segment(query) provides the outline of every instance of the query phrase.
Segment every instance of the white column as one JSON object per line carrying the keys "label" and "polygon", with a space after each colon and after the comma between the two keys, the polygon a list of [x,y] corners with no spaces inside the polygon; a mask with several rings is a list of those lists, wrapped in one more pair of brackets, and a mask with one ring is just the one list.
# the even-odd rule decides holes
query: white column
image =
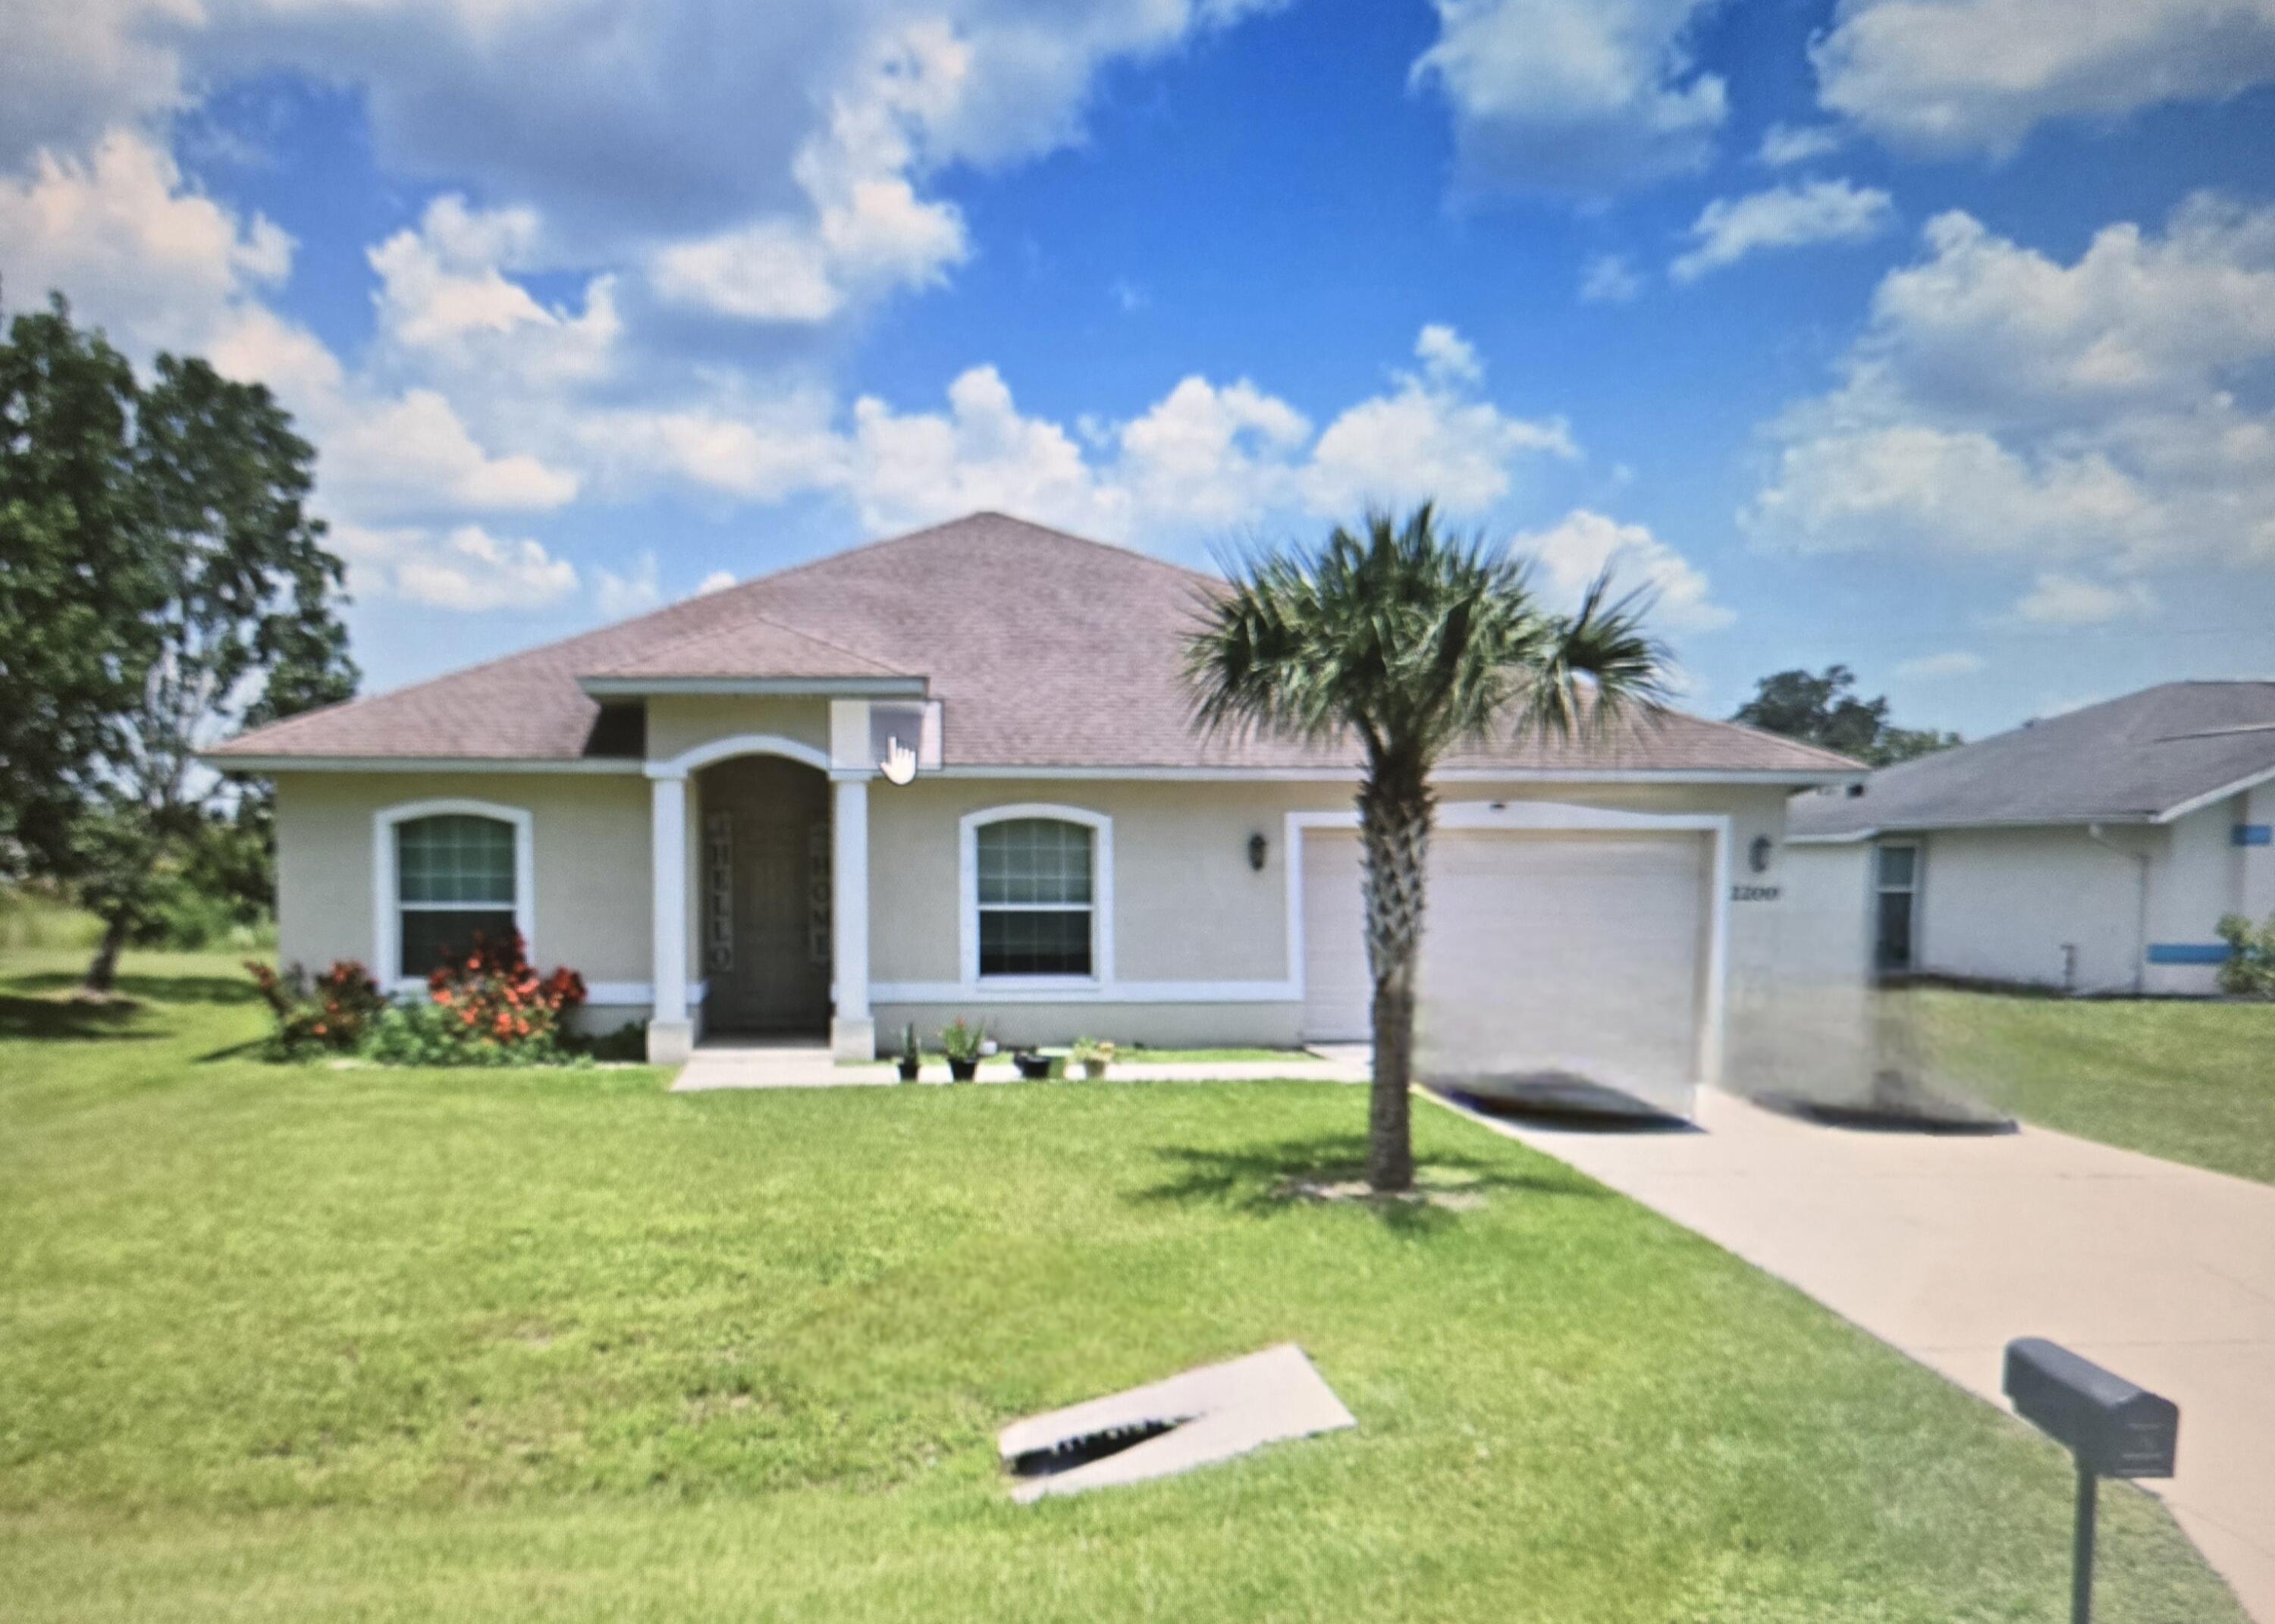
{"label": "white column", "polygon": [[834,783],[833,853],[833,1015],[830,1046],[837,1058],[873,1059],[875,1037],[869,1001],[868,788],[866,775],[840,778]]}
{"label": "white column", "polygon": [[693,1033],[688,1013],[686,965],[687,919],[686,828],[686,781],[684,776],[659,776],[652,779],[652,974],[654,1009],[647,1031],[648,1058],[652,1063],[672,1064],[684,1061],[692,1052]]}

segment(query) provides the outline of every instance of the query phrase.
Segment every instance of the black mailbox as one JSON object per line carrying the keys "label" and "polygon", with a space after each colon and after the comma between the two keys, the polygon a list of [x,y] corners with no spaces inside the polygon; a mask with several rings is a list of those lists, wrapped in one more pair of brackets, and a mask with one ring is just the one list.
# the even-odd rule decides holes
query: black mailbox
{"label": "black mailbox", "polygon": [[2044,1339],[2024,1337],[2007,1345],[2003,1386],[2019,1414],[2073,1452],[2082,1469],[2097,1476],[2122,1478],[2168,1478],[2173,1475],[2179,1413],[2175,1404]]}

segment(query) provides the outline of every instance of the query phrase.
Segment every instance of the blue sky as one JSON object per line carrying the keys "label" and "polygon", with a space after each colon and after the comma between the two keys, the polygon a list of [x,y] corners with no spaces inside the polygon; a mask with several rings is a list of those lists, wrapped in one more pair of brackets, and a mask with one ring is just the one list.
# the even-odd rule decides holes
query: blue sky
{"label": "blue sky", "polygon": [[1544,591],[1567,596],[1598,567],[1653,586],[1699,710],[1727,714],[1769,669],[1845,660],[1909,722],[1982,732],[2160,679],[2271,674],[2275,597],[2275,0],[783,0],[779,5],[215,0],[193,19],[159,0],[0,1],[0,288],[18,308],[55,286],[137,357],[187,348],[275,387],[320,447],[320,504],[353,572],[355,651],[384,687],[975,506],[993,506],[1200,563],[1229,542],[1314,535],[1366,504],[1437,495],[1462,525],[1538,555]]}

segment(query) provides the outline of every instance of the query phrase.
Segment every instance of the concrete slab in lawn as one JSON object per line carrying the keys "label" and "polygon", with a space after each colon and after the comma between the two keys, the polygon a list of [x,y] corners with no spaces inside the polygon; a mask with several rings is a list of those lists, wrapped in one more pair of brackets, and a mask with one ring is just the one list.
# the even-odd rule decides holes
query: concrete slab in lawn
{"label": "concrete slab in lawn", "polygon": [[1357,1425],[1355,1420],[1296,1345],[1283,1343],[1242,1358],[1195,1369],[1159,1382],[1017,1422],[999,1433],[999,1448],[1006,1465],[1071,1446],[1080,1460],[1080,1442],[1102,1435],[1141,1439],[1111,1454],[1018,1482],[1013,1497],[1021,1502],[1158,1478],[1231,1459],[1270,1443]]}
{"label": "concrete slab in lawn", "polygon": [[1998,1137],[1944,1137],[1829,1129],[1772,1114],[1717,1091],[1700,1091],[1697,1131],[1603,1132],[1480,1116],[1477,1120],[1570,1164],[1796,1286],[1856,1324],[2001,1408],[2003,1345],[2018,1335],[2045,1335],[2177,1401],[2181,1411],[2176,1478],[2150,1484],[2257,1620],[2275,1624],[2275,1189],[2032,1128]]}

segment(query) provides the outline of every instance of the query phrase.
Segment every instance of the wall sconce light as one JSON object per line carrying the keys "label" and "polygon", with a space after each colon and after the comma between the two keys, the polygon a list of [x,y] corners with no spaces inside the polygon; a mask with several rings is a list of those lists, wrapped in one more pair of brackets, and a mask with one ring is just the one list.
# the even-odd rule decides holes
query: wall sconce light
{"label": "wall sconce light", "polygon": [[1251,835],[1247,843],[1248,860],[1252,870],[1261,872],[1266,866],[1268,851],[1268,841],[1261,831]]}
{"label": "wall sconce light", "polygon": [[1766,872],[1769,867],[1773,847],[1771,838],[1766,835],[1758,835],[1750,842],[1749,852],[1750,865],[1753,872],[1759,873]]}

